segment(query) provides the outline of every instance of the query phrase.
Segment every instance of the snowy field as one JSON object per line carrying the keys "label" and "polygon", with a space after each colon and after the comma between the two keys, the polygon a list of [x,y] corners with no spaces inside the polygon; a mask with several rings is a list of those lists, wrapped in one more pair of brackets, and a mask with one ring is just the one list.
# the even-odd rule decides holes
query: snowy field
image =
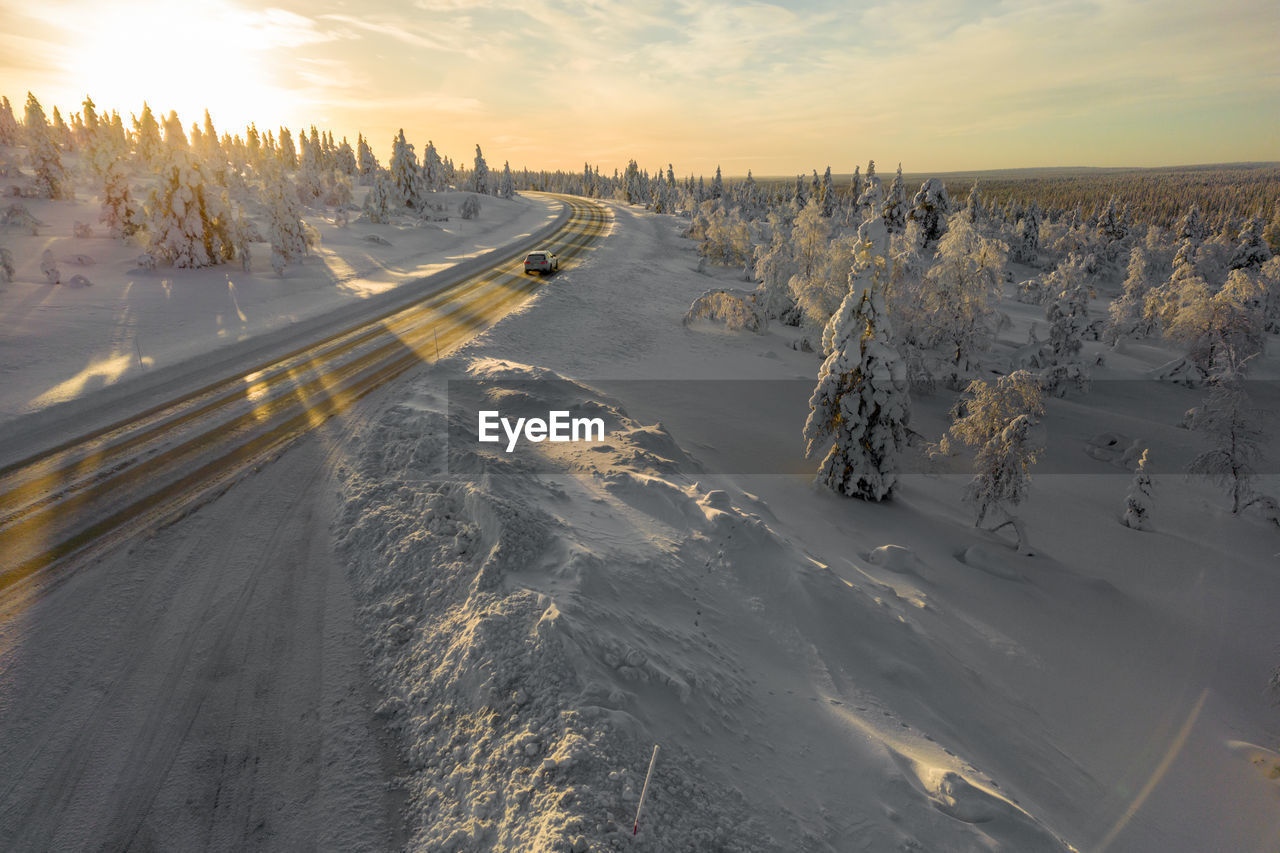
{"label": "snowy field", "polygon": [[[1146,343],[1109,355],[1098,394],[1051,400],[1045,422],[1051,449],[1022,512],[1034,556],[1018,555],[1006,538],[976,530],[960,496],[968,477],[914,470],[887,505],[845,499],[811,486],[812,461],[801,475],[741,474],[720,446],[748,434],[758,451],[800,458],[804,408],[700,396],[690,379],[815,380],[820,356],[792,349],[797,330],[773,325],[762,335],[679,323],[691,301],[710,286],[742,287],[729,270],[705,276],[678,220],[615,204],[616,230],[583,264],[454,357],[383,397],[340,469],[342,508],[335,526],[382,699],[377,712],[401,738],[411,841],[422,850],[1273,850],[1280,833],[1280,753],[1275,752],[1278,712],[1265,688],[1276,661],[1274,606],[1280,599],[1276,527],[1256,515],[1232,516],[1223,493],[1202,479],[1158,472],[1149,532],[1119,524],[1131,476],[1120,451],[1139,438],[1155,458],[1175,458],[1200,440],[1175,423],[1203,392],[1143,379],[1178,353]],[[595,445],[547,445],[510,456],[446,438],[476,428],[455,414],[489,406],[527,412],[576,407],[604,417],[609,436]],[[1014,356],[1044,309],[1013,302],[1011,287],[1001,308],[1012,316],[992,351]],[[944,389],[914,400],[913,427],[935,440],[957,395]],[[639,836],[629,830],[652,743],[662,747]],[[1110,442],[1117,409],[1124,409],[1122,443]],[[1106,311],[1105,292],[1089,304],[1094,317]],[[1274,376],[1274,353],[1253,374]]]}

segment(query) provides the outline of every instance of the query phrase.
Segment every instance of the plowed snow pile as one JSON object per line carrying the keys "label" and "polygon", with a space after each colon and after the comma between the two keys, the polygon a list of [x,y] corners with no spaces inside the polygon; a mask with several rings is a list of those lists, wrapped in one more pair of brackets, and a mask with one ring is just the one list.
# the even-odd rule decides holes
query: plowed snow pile
{"label": "plowed snow pile", "polygon": [[[384,701],[379,711],[404,738],[413,843],[425,850],[831,850],[829,834],[787,808],[762,816],[758,794],[770,787],[770,764],[792,768],[815,732],[794,730],[816,720],[845,734],[832,749],[860,784],[849,792],[849,843],[872,848],[1063,850],[1053,835],[1001,792],[998,784],[901,718],[894,706],[903,694],[981,706],[981,679],[951,670],[943,652],[912,626],[910,598],[861,592],[778,536],[745,495],[702,487],[684,454],[660,426],[642,426],[597,391],[537,368],[479,358],[452,368],[491,382],[539,380],[547,399],[525,401],[548,409],[594,403],[606,416],[606,441],[555,446],[536,474],[519,458],[449,447],[447,415],[440,394],[419,383],[418,396],[387,407],[360,457],[346,473],[340,544],[348,560]],[[649,751],[654,741],[663,745],[639,837],[629,834]],[[832,686],[827,695],[800,695],[815,672]],[[870,803],[887,817],[874,823],[861,814]]]}

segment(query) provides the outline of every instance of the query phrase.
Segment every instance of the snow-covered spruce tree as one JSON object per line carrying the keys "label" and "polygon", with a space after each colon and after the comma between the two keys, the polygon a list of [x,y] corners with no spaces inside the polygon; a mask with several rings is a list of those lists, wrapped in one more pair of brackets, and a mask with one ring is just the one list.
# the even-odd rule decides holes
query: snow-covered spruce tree
{"label": "snow-covered spruce tree", "polygon": [[268,238],[272,248],[271,265],[278,276],[282,276],[287,265],[308,253],[314,239],[310,231],[302,220],[297,191],[290,181],[284,175],[276,173],[267,186],[267,203],[269,219]]}
{"label": "snow-covered spruce tree", "polygon": [[301,151],[297,183],[297,190],[301,201],[306,204],[311,204],[323,195],[324,191],[323,165],[321,161],[322,153],[318,144],[318,136],[313,125],[312,130],[314,139],[309,139],[306,134],[300,134],[299,141]]}
{"label": "snow-covered spruce tree", "polygon": [[171,110],[164,122],[164,144],[171,151],[185,151],[190,149],[189,141],[183,129],[182,123],[175,111]]}
{"label": "snow-covered spruce tree", "polygon": [[499,197],[510,200],[515,197],[515,190],[514,181],[508,161],[504,161],[504,165],[499,187]]}
{"label": "snow-covered spruce tree", "polygon": [[473,192],[484,194],[488,194],[490,190],[489,183],[489,170],[479,145],[477,143],[473,170],[470,179],[470,187]]}
{"label": "snow-covered spruce tree", "polygon": [[861,212],[858,217],[858,221],[879,211],[884,200],[884,193],[881,180],[876,173],[875,163],[872,159],[868,165],[867,174],[861,179],[862,191],[857,200],[857,204]]}
{"label": "snow-covered spruce tree", "polygon": [[930,178],[924,182],[912,201],[909,219],[920,224],[921,236],[926,246],[940,239],[948,225],[947,215],[950,204],[945,185],[940,179]]}
{"label": "snow-covered spruce tree", "polygon": [[1211,449],[1198,455],[1189,465],[1189,473],[1206,476],[1226,488],[1232,499],[1232,513],[1237,514],[1256,500],[1252,484],[1261,455],[1261,445],[1267,436],[1260,422],[1259,414],[1253,407],[1245,390],[1241,374],[1235,370],[1227,369],[1216,377],[1203,404],[1196,409],[1190,426],[1210,439]]}
{"label": "snow-covered spruce tree", "polygon": [[1035,264],[1038,259],[1040,240],[1041,219],[1038,205],[1034,201],[1031,206],[1018,217],[1015,224],[1012,244],[1015,260],[1021,263]]}
{"label": "snow-covered spruce tree", "polygon": [[210,185],[198,161],[189,151],[179,150],[171,153],[160,170],[157,183],[147,205],[148,251],[157,258],[180,268],[204,267],[221,263],[234,257],[234,246],[229,233],[229,208],[223,193]]}
{"label": "snow-covered spruce tree", "polygon": [[1151,333],[1151,325],[1144,319],[1146,295],[1150,288],[1147,255],[1142,246],[1136,246],[1131,250],[1121,296],[1113,301],[1109,308],[1109,318],[1106,333],[1107,341],[1114,342],[1126,337],[1141,338]]}
{"label": "snow-covered spruce tree", "polygon": [[429,140],[423,154],[422,163],[423,180],[425,189],[432,192],[442,190],[446,188],[444,177],[443,163],[437,150],[431,140]]}
{"label": "snow-covered spruce tree", "polygon": [[385,171],[378,170],[371,178],[372,187],[366,196],[363,208],[366,217],[369,222],[375,224],[387,224],[390,220],[390,213],[393,206],[392,195],[393,191],[390,184],[390,180]]}
{"label": "snow-covered spruce tree", "polygon": [[134,151],[138,158],[145,164],[154,164],[158,162],[161,156],[163,144],[161,138],[159,125],[148,104],[144,101],[142,112],[140,116],[133,119],[134,135]]}
{"label": "snow-covered spruce tree", "polygon": [[1046,319],[1049,325],[1049,365],[1042,378],[1046,391],[1061,396],[1071,383],[1081,390],[1088,376],[1080,356],[1083,344],[1083,336],[1089,325],[1088,310],[1088,295],[1085,287],[1081,259],[1076,255],[1071,255],[1062,262],[1050,277],[1054,293],[1046,308]]}
{"label": "snow-covered spruce tree", "polygon": [[336,149],[334,166],[336,170],[348,177],[356,176],[358,172],[356,155],[346,137],[344,136],[341,143]]}
{"label": "snow-covered spruce tree", "polygon": [[998,315],[996,309],[1000,295],[1006,258],[1004,244],[982,236],[961,212],[952,216],[937,249],[937,261],[927,274],[920,307],[931,319],[923,344],[931,349],[940,349],[949,365],[949,380],[954,383],[972,368],[979,354],[989,348],[995,337]]}
{"label": "snow-covered spruce tree", "polygon": [[130,237],[137,232],[140,226],[139,217],[141,211],[132,197],[123,159],[115,157],[105,169],[103,196],[99,221],[107,226],[112,236],[118,238]]}
{"label": "snow-covered spruce tree", "polygon": [[402,128],[392,143],[392,156],[389,166],[389,176],[393,200],[397,206],[404,206],[417,211],[423,206],[421,178],[413,145],[407,142]]}
{"label": "snow-covered spruce tree", "polygon": [[29,93],[25,110],[25,132],[28,149],[28,161],[35,174],[37,190],[41,197],[52,199],[71,198],[71,188],[62,164],[60,152],[49,127],[43,109],[33,94]]}
{"label": "snow-covered spruce tree", "polygon": [[1148,530],[1150,523],[1150,502],[1153,492],[1153,484],[1146,469],[1149,451],[1144,449],[1140,458],[1129,490],[1125,500],[1125,511],[1121,519],[1122,524],[1136,530]]}
{"label": "snow-covered spruce tree", "polygon": [[1043,451],[1032,432],[1044,411],[1039,382],[1030,372],[1021,370],[999,378],[994,385],[981,380],[973,380],[966,389],[966,397],[952,410],[953,424],[940,443],[941,451],[948,454],[953,440],[978,449],[975,458],[975,475],[966,489],[965,501],[974,505],[976,513],[975,527],[997,531],[1006,526],[1012,526],[1017,537],[1016,547],[1020,552],[1027,553],[1027,539],[1021,523],[1012,510],[1025,499],[1030,483],[1030,469]]}
{"label": "snow-covered spruce tree", "polygon": [[1260,216],[1255,216],[1248,219],[1239,232],[1237,245],[1229,259],[1229,268],[1233,270],[1260,267],[1272,258],[1272,252],[1263,236],[1264,224]]}
{"label": "snow-covered spruce tree", "polygon": [[828,164],[821,181],[819,195],[823,216],[828,219],[833,217],[836,200],[834,188],[832,182],[831,169]]}
{"label": "snow-covered spruce tree", "polygon": [[277,154],[279,163],[286,171],[295,171],[298,166],[297,152],[291,131],[285,127],[281,127],[277,143]]}
{"label": "snow-covered spruce tree", "polygon": [[981,216],[981,197],[978,182],[975,180],[971,187],[966,200],[964,211],[968,220],[971,224],[976,224]]}
{"label": "snow-covered spruce tree", "polygon": [[5,96],[0,98],[0,145],[9,146],[16,146],[20,143],[21,129],[14,115],[9,99]]}
{"label": "snow-covered spruce tree", "polygon": [[379,166],[377,160],[363,135],[359,133],[356,154],[361,185],[372,185],[379,170]]}
{"label": "snow-covered spruce tree", "polygon": [[901,165],[899,163],[895,177],[890,186],[881,210],[883,220],[887,229],[890,234],[900,234],[905,230],[908,211],[905,184],[902,177]]}
{"label": "snow-covered spruce tree", "polygon": [[818,383],[809,402],[810,412],[803,431],[807,457],[828,448],[814,481],[840,494],[879,502],[891,496],[897,481],[899,458],[906,443],[909,402],[906,368],[891,344],[892,334],[880,284],[874,281],[868,289],[852,288],[833,317],[836,331],[833,349],[820,368]]}

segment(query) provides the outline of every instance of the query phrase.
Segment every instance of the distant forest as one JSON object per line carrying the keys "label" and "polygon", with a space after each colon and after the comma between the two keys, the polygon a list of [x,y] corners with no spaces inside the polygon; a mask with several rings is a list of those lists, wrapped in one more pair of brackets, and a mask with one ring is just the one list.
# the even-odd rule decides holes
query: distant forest
{"label": "distant forest", "polygon": [[[953,203],[963,204],[974,182],[978,182],[983,202],[1028,207],[1033,201],[1055,218],[1079,207],[1083,218],[1096,215],[1114,194],[1129,210],[1131,221],[1171,228],[1193,203],[1198,205],[1208,221],[1217,226],[1259,215],[1265,220],[1272,219],[1280,202],[1280,163],[1248,163],[1142,169],[1059,168],[1005,170],[932,174],[903,172],[907,186],[918,186],[931,176],[942,180]],[[838,192],[847,193],[851,183],[851,175],[832,176]],[[763,186],[794,183],[794,177],[756,179]]]}

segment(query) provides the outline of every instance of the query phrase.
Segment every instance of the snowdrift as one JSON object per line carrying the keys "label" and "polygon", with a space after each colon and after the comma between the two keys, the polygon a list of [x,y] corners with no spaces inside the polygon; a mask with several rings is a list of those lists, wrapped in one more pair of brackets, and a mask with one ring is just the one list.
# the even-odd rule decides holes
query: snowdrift
{"label": "snowdrift", "polygon": [[[590,405],[609,416],[605,442],[548,446],[536,473],[527,459],[448,442],[449,434],[476,428],[422,382],[411,397],[388,404],[342,475],[343,505],[336,532],[353,584],[382,702],[378,712],[401,737],[412,846],[432,850],[728,850],[969,849],[1026,851],[1071,849],[1005,790],[943,742],[999,726],[1001,699],[978,673],[956,667],[944,647],[912,621],[926,601],[883,584],[858,589],[776,533],[758,499],[699,484],[697,465],[660,426],[642,425],[597,391],[544,369],[480,358],[446,363],[456,377],[532,383],[545,397],[519,401],[532,409]],[[908,578],[920,561],[906,549],[885,547],[871,554],[867,567]],[[835,787],[848,810],[815,824],[808,812],[808,793]],[[663,746],[637,837],[629,833],[649,753],[655,741]]]}

